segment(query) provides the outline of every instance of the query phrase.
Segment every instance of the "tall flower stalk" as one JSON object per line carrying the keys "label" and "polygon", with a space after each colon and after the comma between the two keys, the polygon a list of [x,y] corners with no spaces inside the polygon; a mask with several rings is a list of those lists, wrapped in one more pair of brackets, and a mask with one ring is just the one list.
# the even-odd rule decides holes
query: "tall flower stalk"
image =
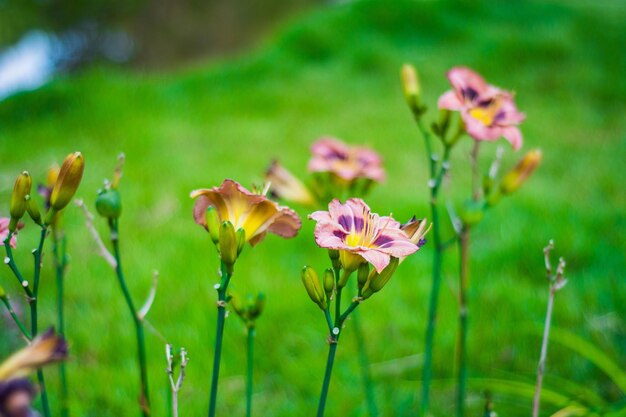
{"label": "tall flower stalk", "polygon": [[564,277],[565,266],[566,264],[563,258],[559,258],[558,264],[555,272],[551,266],[550,253],[555,248],[552,239],[548,245],[543,249],[545,265],[549,286],[549,290],[545,321],[539,360],[537,368],[537,375],[535,392],[533,398],[532,413],[532,417],[538,417],[540,408],[541,392],[543,379],[545,372],[547,357],[547,353],[554,301],[556,293],[566,285],[567,281]]}
{"label": "tall flower stalk", "polygon": [[[315,230],[315,240],[319,247],[328,249],[332,267],[326,270],[322,281],[313,268],[306,265],[302,271],[302,280],[309,297],[323,311],[329,332],[328,340],[329,349],[317,412],[317,417],[322,417],[325,411],[338,343],[346,320],[361,303],[383,288],[388,283],[402,259],[418,250],[423,243],[423,227],[417,227],[410,236],[401,225],[391,217],[382,217],[371,212],[368,206],[360,199],[349,199],[344,205],[338,200],[331,201],[327,211],[318,211],[308,216],[317,222]],[[342,296],[350,276],[356,272],[357,276],[357,290],[347,308],[342,308]],[[409,229],[413,230],[412,223]],[[373,268],[370,272],[370,264]]]}
{"label": "tall flower stalk", "polygon": [[214,417],[216,413],[218,387],[226,309],[229,301],[228,287],[234,271],[234,266],[246,243],[257,244],[270,232],[285,238],[290,238],[296,235],[301,226],[301,220],[294,211],[287,207],[280,206],[265,196],[267,189],[259,193],[249,191],[233,180],[227,179],[218,187],[195,190],[190,194],[195,200],[193,213],[195,222],[204,228],[217,248],[220,260],[220,282],[214,286],[218,295],[217,304],[217,321],[208,413],[209,417]]}
{"label": "tall flower stalk", "polygon": [[[81,181],[84,169],[84,160],[81,152],[76,152],[67,156],[51,189],[50,197],[47,206],[47,211],[43,218],[35,200],[31,194],[32,188],[32,181],[30,174],[26,171],[19,175],[15,183],[10,204],[10,219],[7,225],[3,223],[5,238],[3,242],[6,254],[5,262],[18,280],[23,288],[29,304],[30,312],[30,332],[25,331],[25,328],[14,313],[12,315],[25,337],[30,340],[38,336],[38,302],[44,244],[49,232],[49,227],[62,210],[66,207],[73,197]],[[32,282],[27,281],[20,271],[14,259],[12,249],[15,245],[15,235],[20,226],[19,220],[26,214],[40,227],[40,238],[36,249],[32,252],[34,259],[33,277]],[[39,367],[36,372],[41,395],[42,409],[44,417],[52,416],[48,398],[43,371]],[[6,307],[13,312],[5,293],[3,300]]]}

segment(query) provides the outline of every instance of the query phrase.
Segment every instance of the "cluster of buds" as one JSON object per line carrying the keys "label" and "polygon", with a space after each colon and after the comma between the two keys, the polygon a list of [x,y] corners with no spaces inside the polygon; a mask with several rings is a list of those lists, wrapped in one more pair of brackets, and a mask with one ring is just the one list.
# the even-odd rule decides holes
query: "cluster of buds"
{"label": "cluster of buds", "polygon": [[45,227],[53,223],[58,213],[66,207],[74,196],[82,178],[84,170],[84,158],[80,152],[75,152],[66,157],[60,169],[49,172],[48,179],[50,192],[47,196],[46,206],[48,210],[43,218],[39,207],[32,195],[32,179],[28,171],[22,172],[16,179],[10,203],[10,216],[9,231],[12,235],[19,226],[19,220],[27,213],[36,224]]}
{"label": "cluster of buds", "polygon": [[258,293],[256,297],[249,293],[244,301],[236,293],[232,292],[230,294],[230,304],[235,312],[242,320],[248,328],[254,328],[256,320],[261,316],[265,306],[265,295],[262,293]]}
{"label": "cluster of buds", "polygon": [[236,230],[232,222],[227,220],[221,222],[216,208],[212,206],[208,206],[206,213],[206,224],[208,232],[220,255],[222,261],[226,267],[228,272],[232,273],[233,267],[237,259],[245,246],[246,240],[245,230],[241,227]]}
{"label": "cluster of buds", "polygon": [[329,303],[332,299],[335,291],[335,277],[333,271],[330,269],[325,269],[323,277],[323,284],[314,268],[306,266],[302,269],[301,278],[307,293],[312,301],[324,311],[328,308]]}

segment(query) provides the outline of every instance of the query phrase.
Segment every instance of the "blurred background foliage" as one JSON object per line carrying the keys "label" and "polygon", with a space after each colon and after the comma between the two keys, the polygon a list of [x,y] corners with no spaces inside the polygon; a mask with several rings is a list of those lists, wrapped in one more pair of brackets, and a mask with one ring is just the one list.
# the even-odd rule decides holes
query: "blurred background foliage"
{"label": "blurred background foliage", "polygon": [[[389,179],[368,198],[373,210],[403,219],[428,214],[424,148],[403,101],[398,75],[401,63],[412,62],[420,70],[425,100],[434,119],[436,99],[448,86],[444,71],[457,64],[472,66],[493,83],[516,91],[519,107],[529,115],[522,128],[527,146],[544,150],[544,163],[523,190],[494,209],[474,233],[470,348],[471,414],[481,413],[485,388],[493,391],[496,410],[502,416],[528,416],[547,294],[541,249],[551,237],[568,263],[569,285],[557,296],[554,324],[559,329],[550,347],[544,416],[579,401],[601,410],[625,400],[618,383],[591,359],[601,355],[626,368],[626,290],[624,286],[626,213],[626,119],[625,9],[621,2],[542,2],[364,1],[317,5],[305,2],[55,2],[0,1],[0,37],[6,46],[34,27],[59,34],[95,20],[102,31],[122,31],[133,44],[133,52],[123,65],[100,58],[83,61],[36,91],[19,93],[0,102],[0,210],[6,213],[14,176],[24,168],[43,181],[47,167],[75,149],[84,152],[88,166],[79,194],[91,206],[104,177],[111,177],[117,153],[125,151],[128,163],[123,181],[122,247],[130,289],[139,301],[147,294],[152,268],[161,271],[161,283],[150,320],[170,342],[187,347],[191,358],[181,399],[183,415],[199,415],[206,410],[214,321],[214,290],[217,259],[207,234],[192,222],[189,191],[232,177],[247,185],[260,182],[270,159],[277,158],[303,178],[311,142],[326,133],[376,148],[385,158]],[[241,256],[233,283],[237,291],[267,292],[267,309],[258,326],[256,410],[272,416],[308,415],[316,405],[326,352],[323,317],[308,300],[298,276],[303,263],[327,267],[326,254],[314,247],[311,223],[305,220],[301,234],[293,242],[272,238]],[[70,207],[65,216],[72,262],[68,278],[68,333],[74,356],[68,367],[73,415],[106,417],[130,414],[135,407],[136,389],[133,335],[121,295],[111,271],[97,255],[78,210]],[[410,416],[416,410],[432,251],[428,246],[401,266],[393,282],[361,308],[380,402],[385,415]],[[456,331],[456,254],[452,251],[445,266],[435,361],[435,415],[452,413],[452,364]],[[364,412],[354,340],[348,325],[331,389],[328,415],[361,416]],[[243,414],[245,331],[238,319],[227,322],[220,410],[221,415]],[[158,335],[147,340],[155,415],[165,414],[164,345]],[[445,195],[454,204],[467,197],[469,139],[459,144],[450,174],[454,185]],[[42,324],[54,324],[54,284],[49,264],[42,285]],[[3,355],[22,344],[8,321],[2,321],[0,347]],[[37,235],[30,226],[20,234],[19,260],[27,264]],[[22,309],[26,306],[8,272],[0,269],[0,279]],[[495,153],[495,145],[483,147],[482,167],[486,170]],[[511,166],[519,156],[507,150],[504,166]],[[48,371],[51,389],[55,391],[55,370]]]}

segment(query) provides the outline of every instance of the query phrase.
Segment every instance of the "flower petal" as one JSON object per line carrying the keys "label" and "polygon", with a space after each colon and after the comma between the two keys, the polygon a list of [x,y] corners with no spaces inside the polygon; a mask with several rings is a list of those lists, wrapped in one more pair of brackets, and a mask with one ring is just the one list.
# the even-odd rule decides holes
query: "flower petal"
{"label": "flower petal", "polygon": [[373,265],[377,272],[380,273],[390,263],[391,255],[375,250],[368,250],[366,251],[360,251],[359,254],[366,260]]}
{"label": "flower petal", "polygon": [[448,91],[438,98],[438,109],[446,109],[454,111],[458,111],[462,109],[464,105],[455,91]]}

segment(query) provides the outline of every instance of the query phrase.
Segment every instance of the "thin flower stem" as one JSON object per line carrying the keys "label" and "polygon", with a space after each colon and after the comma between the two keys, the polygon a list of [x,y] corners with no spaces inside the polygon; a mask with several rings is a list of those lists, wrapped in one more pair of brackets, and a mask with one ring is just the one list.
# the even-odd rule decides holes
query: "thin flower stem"
{"label": "thin flower stem", "polygon": [[222,278],[218,288],[217,287],[218,296],[217,311],[218,311],[216,332],[215,347],[212,378],[211,385],[209,410],[208,417],[215,417],[216,409],[217,393],[219,376],[221,357],[223,336],[226,312],[226,305],[227,289],[231,276],[227,269],[226,265],[222,262],[221,267]]}
{"label": "thin flower stem", "polygon": [[16,324],[24,336],[27,340],[32,340],[32,337],[30,333],[25,326],[18,317],[13,309],[8,297],[2,297],[1,299]]}
{"label": "thin flower stem", "polygon": [[252,417],[252,405],[253,385],[254,343],[255,335],[256,331],[254,325],[248,326],[247,345],[247,374],[246,397],[246,417]]}
{"label": "thin flower stem", "polygon": [[[65,272],[67,264],[66,245],[66,241],[64,236],[59,236],[58,230],[53,230],[52,236],[53,240],[53,252],[57,289],[57,316],[58,331],[61,336],[65,338],[64,298],[64,288]],[[59,362],[59,375],[61,387],[60,399],[61,403],[61,417],[69,417],[68,388],[65,362]]]}
{"label": "thin flower stem", "polygon": [[469,229],[464,226],[459,239],[459,256],[460,262],[459,285],[459,329],[457,359],[458,380],[457,385],[457,417],[463,417],[465,413],[465,402],[467,374],[467,349],[468,305],[467,292],[469,277]]}
{"label": "thin flower stem", "polygon": [[117,220],[111,220],[109,224],[114,255],[116,263],[115,271],[126,302],[132,317],[135,328],[137,344],[137,356],[140,372],[140,406],[141,412],[144,417],[150,416],[150,406],[147,371],[147,362],[145,350],[145,343],[143,321],[139,319],[138,315],[124,277],[123,270],[121,264],[121,259],[119,245],[119,233]]}
{"label": "thin flower stem", "polygon": [[425,339],[424,356],[424,363],[422,373],[422,400],[420,410],[420,417],[427,416],[430,405],[430,388],[432,377],[432,367],[434,338],[437,319],[438,303],[442,277],[441,273],[443,260],[443,253],[448,244],[442,244],[440,220],[438,209],[438,195],[444,178],[449,168],[449,157],[451,149],[448,145],[444,147],[444,153],[442,163],[437,171],[437,160],[433,154],[431,142],[431,134],[419,118],[417,124],[424,140],[430,171],[429,185],[430,189],[430,208],[433,227],[432,233],[434,246],[431,291],[429,299],[429,309]]}
{"label": "thin flower stem", "polygon": [[539,362],[537,369],[537,374],[536,387],[533,400],[532,417],[538,417],[539,415],[541,392],[543,379],[545,371],[545,366],[546,362],[550,328],[554,301],[556,290],[551,286],[549,293],[546,315]]}
{"label": "thin flower stem", "polygon": [[324,312],[325,314],[326,321],[328,326],[329,332],[332,332],[333,326],[332,318],[331,317],[329,308],[327,307]]}
{"label": "thin flower stem", "polygon": [[[48,232],[47,227],[42,227],[40,235],[40,240],[37,249],[33,252],[34,260],[33,294],[32,302],[30,302],[31,318],[31,334],[33,338],[37,336],[38,332],[38,294],[40,277],[42,262],[42,253],[45,240]],[[37,376],[40,389],[40,393],[44,417],[50,417],[51,413],[47,393],[43,371],[40,367],[37,371]]]}
{"label": "thin flower stem", "polygon": [[6,253],[5,264],[7,264],[17,279],[24,290],[27,296],[29,303],[31,303],[34,297],[34,295],[30,289],[28,281],[24,279],[15,262],[10,244],[10,240],[13,235],[9,234],[3,243]]}
{"label": "thin flower stem", "polygon": [[330,339],[330,344],[326,367],[324,379],[317,412],[317,417],[323,417],[324,415],[325,408],[330,382],[333,367],[337,348],[338,336],[340,335],[336,335],[333,339],[332,335]]}

